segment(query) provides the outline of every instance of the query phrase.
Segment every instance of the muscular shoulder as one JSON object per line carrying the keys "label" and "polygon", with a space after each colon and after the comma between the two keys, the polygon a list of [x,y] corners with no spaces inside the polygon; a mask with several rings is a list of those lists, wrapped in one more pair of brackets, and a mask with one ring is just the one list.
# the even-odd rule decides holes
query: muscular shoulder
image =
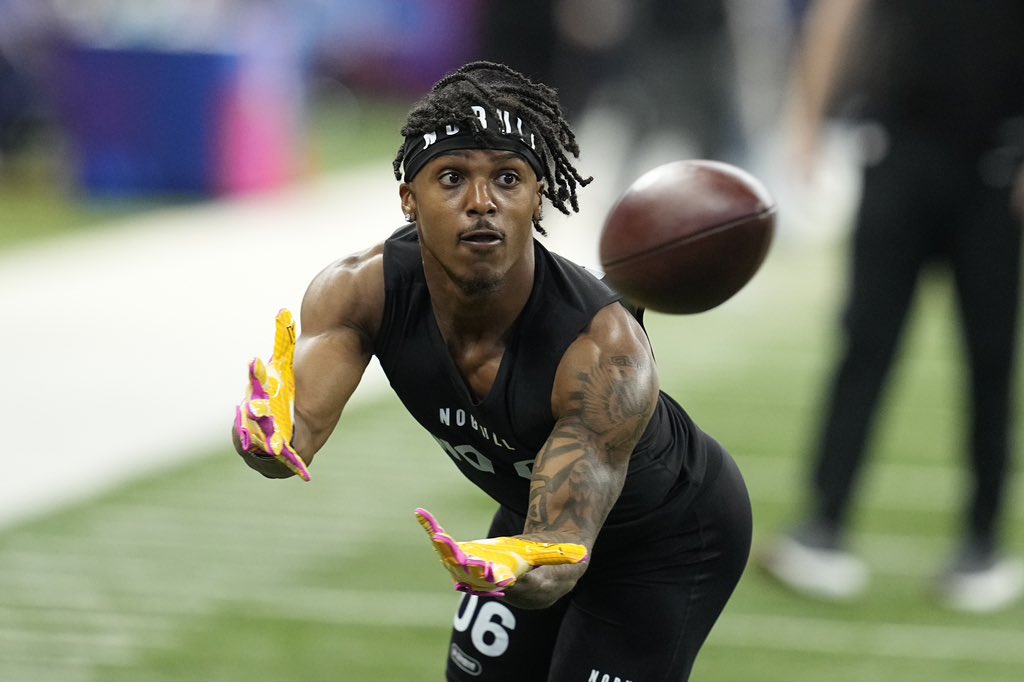
{"label": "muscular shoulder", "polygon": [[345,328],[356,332],[369,343],[380,326],[384,306],[385,290],[383,268],[383,242],[370,248],[335,261],[326,267],[314,277],[303,298],[301,318],[303,334],[317,334],[341,328]]}
{"label": "muscular shoulder", "polygon": [[587,327],[577,338],[566,353],[564,360],[572,361],[592,357],[616,358],[626,356],[637,364],[653,367],[653,354],[646,333],[632,313],[617,302],[605,306],[597,312]]}
{"label": "muscular shoulder", "polygon": [[580,397],[589,396],[586,402],[593,405],[595,399],[606,405],[611,405],[610,399],[629,401],[633,411],[646,412],[652,410],[658,394],[658,381],[651,348],[645,332],[635,318],[621,304],[615,303],[604,307],[596,314],[588,328],[578,336],[565,353],[559,365],[552,394],[552,407],[556,417],[580,409]]}

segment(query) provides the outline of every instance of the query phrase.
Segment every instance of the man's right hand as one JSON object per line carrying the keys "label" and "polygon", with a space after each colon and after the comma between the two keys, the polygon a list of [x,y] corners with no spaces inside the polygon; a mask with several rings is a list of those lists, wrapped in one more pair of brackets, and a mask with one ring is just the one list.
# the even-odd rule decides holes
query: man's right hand
{"label": "man's right hand", "polygon": [[296,474],[306,481],[311,479],[305,464],[291,446],[294,424],[293,411],[295,391],[293,364],[296,335],[296,326],[290,311],[282,308],[276,318],[275,341],[273,353],[268,366],[258,357],[249,363],[249,379],[243,401],[236,408],[235,431],[243,450],[256,457],[273,458],[281,462]]}

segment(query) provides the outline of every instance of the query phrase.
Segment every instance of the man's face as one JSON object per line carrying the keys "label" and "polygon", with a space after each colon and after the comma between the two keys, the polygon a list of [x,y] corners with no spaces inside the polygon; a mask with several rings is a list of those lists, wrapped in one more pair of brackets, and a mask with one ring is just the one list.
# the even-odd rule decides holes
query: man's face
{"label": "man's face", "polygon": [[400,188],[403,211],[415,214],[425,261],[433,260],[464,293],[472,295],[496,290],[510,271],[532,256],[533,219],[540,216],[542,186],[531,166],[518,154],[501,150],[470,149],[453,151],[437,157],[424,166],[410,183],[403,183]]}

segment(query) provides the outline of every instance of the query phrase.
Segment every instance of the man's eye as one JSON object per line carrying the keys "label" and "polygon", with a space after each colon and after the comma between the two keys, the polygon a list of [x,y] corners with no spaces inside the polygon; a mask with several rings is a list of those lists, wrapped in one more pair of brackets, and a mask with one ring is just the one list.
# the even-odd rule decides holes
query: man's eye
{"label": "man's eye", "polygon": [[500,173],[497,179],[498,183],[507,186],[513,186],[519,182],[519,177],[517,173],[510,171]]}
{"label": "man's eye", "polygon": [[441,184],[450,186],[457,185],[461,179],[461,175],[454,171],[445,171],[439,178]]}

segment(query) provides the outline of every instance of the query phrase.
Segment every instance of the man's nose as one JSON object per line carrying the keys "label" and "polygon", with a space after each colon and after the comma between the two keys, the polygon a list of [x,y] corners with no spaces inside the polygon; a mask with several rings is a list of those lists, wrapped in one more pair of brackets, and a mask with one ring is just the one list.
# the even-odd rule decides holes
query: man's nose
{"label": "man's nose", "polygon": [[467,211],[473,215],[486,215],[493,214],[496,210],[496,205],[493,200],[489,183],[487,179],[481,178],[470,183]]}

